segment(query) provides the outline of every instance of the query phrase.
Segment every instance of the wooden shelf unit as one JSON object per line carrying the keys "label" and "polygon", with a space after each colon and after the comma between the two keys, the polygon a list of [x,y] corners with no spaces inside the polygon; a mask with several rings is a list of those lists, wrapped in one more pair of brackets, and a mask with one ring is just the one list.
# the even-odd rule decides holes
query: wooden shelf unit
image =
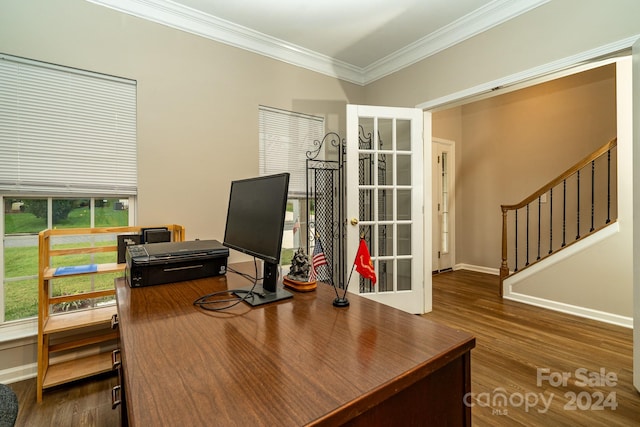
{"label": "wooden shelf unit", "polygon": [[[70,307],[84,300],[115,296],[115,288],[91,290],[57,296],[53,296],[53,285],[55,281],[79,276],[91,276],[112,273],[124,273],[125,264],[111,263],[97,263],[97,271],[68,274],[55,276],[57,267],[68,266],[65,262],[57,262],[65,256],[72,256],[109,253],[117,260],[117,244],[109,244],[102,246],[94,246],[95,235],[113,235],[113,242],[117,240],[117,235],[139,233],[144,228],[164,227],[171,231],[172,241],[184,241],[185,235],[184,227],[172,224],[150,227],[146,226],[82,228],[68,229],[47,229],[39,233],[39,291],[37,401],[41,403],[45,389],[113,370],[111,351],[115,347],[119,332],[110,330],[112,319],[118,312],[115,303],[97,307],[64,311],[53,314],[53,306],[58,305]],[[56,248],[56,237],[73,236],[78,238],[77,247],[67,248]],[[64,354],[60,361],[53,360],[54,356]]]}

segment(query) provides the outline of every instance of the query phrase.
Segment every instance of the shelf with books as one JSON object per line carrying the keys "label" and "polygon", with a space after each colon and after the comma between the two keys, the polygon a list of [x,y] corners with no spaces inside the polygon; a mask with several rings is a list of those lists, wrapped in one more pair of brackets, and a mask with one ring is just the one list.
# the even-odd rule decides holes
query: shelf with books
{"label": "shelf with books", "polygon": [[109,329],[116,314],[114,279],[122,276],[126,267],[124,263],[118,263],[118,235],[137,235],[149,228],[165,228],[170,232],[172,241],[183,241],[185,236],[184,226],[172,224],[153,227],[109,227],[62,229],[48,229],[39,233],[39,291],[37,401],[41,403],[44,389],[106,372],[111,370],[111,351],[116,348],[118,333]]}

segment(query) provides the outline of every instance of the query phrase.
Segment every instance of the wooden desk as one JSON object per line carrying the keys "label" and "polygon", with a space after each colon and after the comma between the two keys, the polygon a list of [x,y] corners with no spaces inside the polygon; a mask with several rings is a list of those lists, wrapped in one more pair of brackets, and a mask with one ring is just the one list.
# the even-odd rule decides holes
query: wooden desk
{"label": "wooden desk", "polygon": [[446,327],[419,316],[411,315],[349,293],[350,307],[341,309],[331,306],[335,295],[331,286],[320,284],[316,292],[298,293],[291,300],[252,309],[243,303],[228,313],[204,312],[191,304],[197,297],[216,290],[244,286],[250,283],[234,273],[221,277],[131,289],[123,279],[116,279],[116,288],[122,356],[126,417],[131,426],[193,426],[217,425],[257,426],[342,425],[471,425],[471,411],[463,402],[464,394],[470,391],[470,352],[476,340],[469,334]]}

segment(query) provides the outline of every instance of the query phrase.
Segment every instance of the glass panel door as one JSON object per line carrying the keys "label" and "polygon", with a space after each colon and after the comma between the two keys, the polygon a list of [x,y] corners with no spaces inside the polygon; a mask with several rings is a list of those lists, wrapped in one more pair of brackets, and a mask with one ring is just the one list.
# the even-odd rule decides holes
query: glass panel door
{"label": "glass panel door", "polygon": [[423,242],[422,145],[422,114],[421,110],[380,107],[348,106],[347,155],[347,210],[352,226],[348,231],[347,260],[355,256],[360,239],[364,239],[369,250],[376,275],[376,281],[354,274],[349,284],[349,290],[410,312],[423,312]]}

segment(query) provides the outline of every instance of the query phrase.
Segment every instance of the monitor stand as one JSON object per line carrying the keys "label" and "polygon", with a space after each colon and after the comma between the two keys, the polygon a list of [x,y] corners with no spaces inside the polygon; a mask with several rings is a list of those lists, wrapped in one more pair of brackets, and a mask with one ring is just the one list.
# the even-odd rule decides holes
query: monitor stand
{"label": "monitor stand", "polygon": [[241,298],[246,297],[243,301],[252,306],[258,306],[292,298],[294,294],[282,289],[282,281],[280,277],[280,269],[278,263],[264,262],[263,267],[263,276],[262,285],[258,285],[237,289],[232,292]]}
{"label": "monitor stand", "polygon": [[260,285],[256,285],[254,288],[253,286],[236,289],[232,291],[235,295],[241,298],[245,298],[244,302],[254,307],[279,301],[288,299],[293,297],[293,294],[283,289],[276,288],[275,292],[273,292],[266,290]]}

